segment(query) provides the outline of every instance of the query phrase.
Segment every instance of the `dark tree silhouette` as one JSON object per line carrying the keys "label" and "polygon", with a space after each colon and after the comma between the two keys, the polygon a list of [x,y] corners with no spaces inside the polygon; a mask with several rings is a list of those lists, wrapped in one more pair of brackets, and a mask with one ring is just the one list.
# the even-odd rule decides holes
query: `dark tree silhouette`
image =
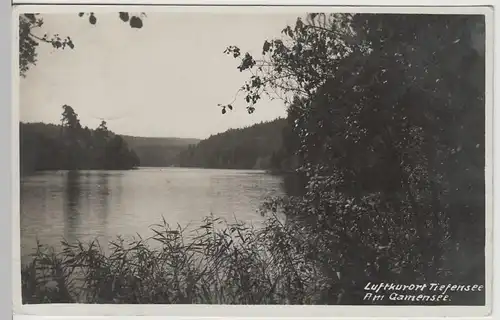
{"label": "dark tree silhouette", "polygon": [[121,170],[132,169],[139,166],[140,162],[136,154],[121,137],[108,130],[104,121],[94,130],[81,126],[78,116],[71,106],[63,105],[62,123],[60,126],[32,123],[20,124],[20,145],[21,167],[23,172],[46,170],[57,170],[94,169]]}
{"label": "dark tree silhouette", "polygon": [[[371,280],[379,282],[414,282],[445,281],[457,283],[484,283],[485,200],[484,187],[485,104],[484,16],[434,15],[333,14],[311,14],[283,30],[284,38],[264,41],[262,57],[257,58],[235,46],[228,47],[226,53],[240,60],[239,71],[251,73],[250,78],[241,88],[248,111],[253,112],[258,101],[265,95],[283,99],[288,104],[288,117],[291,127],[286,140],[288,157],[298,156],[298,172],[307,178],[305,194],[283,204],[292,223],[299,223],[308,229],[309,239],[300,243],[316,265],[328,262],[324,269],[331,282],[325,285],[325,303],[361,303],[364,283]],[[484,304],[484,292],[472,298],[463,296],[463,303]],[[234,107],[232,103],[221,106],[223,114]]]}

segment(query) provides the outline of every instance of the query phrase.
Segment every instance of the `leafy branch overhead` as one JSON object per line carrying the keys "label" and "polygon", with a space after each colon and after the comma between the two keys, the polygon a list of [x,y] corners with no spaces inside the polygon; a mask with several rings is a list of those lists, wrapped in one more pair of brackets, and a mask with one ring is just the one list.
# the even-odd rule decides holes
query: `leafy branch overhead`
{"label": "leafy branch overhead", "polygon": [[[44,23],[43,19],[39,13],[26,13],[19,16],[19,52],[20,74],[24,77],[31,66],[36,64],[37,60],[37,48],[41,42],[51,45],[54,49],[65,49],[67,48],[74,49],[75,45],[72,38],[69,35],[64,37],[57,34],[50,35],[46,33],[41,34],[42,27]],[[146,15],[144,13],[136,14],[132,14],[125,12],[119,12],[119,17],[121,21],[128,23],[131,28],[138,29],[143,28],[143,19]],[[87,17],[90,24],[97,25],[97,19],[96,14],[92,12],[88,13],[79,12],[78,17]]]}
{"label": "leafy branch overhead", "polygon": [[[248,112],[252,113],[255,109],[255,105],[264,95],[271,99],[281,99],[288,103],[292,101],[293,96],[311,97],[318,88],[334,75],[336,65],[350,53],[351,48],[345,45],[347,41],[355,42],[355,35],[347,26],[346,18],[349,19],[350,15],[329,15],[327,23],[339,25],[339,30],[327,28],[318,23],[318,16],[327,16],[311,14],[307,16],[308,23],[304,22],[302,18],[298,18],[294,27],[288,26],[282,30],[282,37],[276,39],[264,41],[262,48],[262,56],[258,59],[247,52],[243,54],[240,48],[236,46],[230,46],[225,49],[224,53],[240,61],[238,68],[240,72],[250,72],[250,79],[239,89],[238,94],[243,93]],[[335,36],[338,40],[332,40]]]}
{"label": "leafy branch overhead", "polygon": [[[142,13],[138,15],[133,15],[127,12],[119,12],[119,19],[126,23],[128,22],[130,27],[139,29],[142,28],[143,24],[142,17],[144,17],[146,13]],[[80,12],[78,17],[83,17],[88,16],[89,23],[93,25],[97,24],[97,19],[96,14],[92,12],[88,13]]]}

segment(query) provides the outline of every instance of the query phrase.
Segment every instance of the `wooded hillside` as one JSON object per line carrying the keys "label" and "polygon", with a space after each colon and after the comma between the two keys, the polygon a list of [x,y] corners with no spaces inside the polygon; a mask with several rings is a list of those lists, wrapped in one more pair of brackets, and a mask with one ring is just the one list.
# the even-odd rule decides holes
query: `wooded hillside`
{"label": "wooded hillside", "polygon": [[180,154],[179,161],[180,166],[187,167],[216,168],[239,169],[271,169],[273,160],[282,146],[282,134],[287,122],[285,119],[277,119],[273,121],[256,124],[249,127],[236,129],[231,129],[219,134],[210,136],[208,139],[200,141],[197,145],[192,145],[185,151]]}

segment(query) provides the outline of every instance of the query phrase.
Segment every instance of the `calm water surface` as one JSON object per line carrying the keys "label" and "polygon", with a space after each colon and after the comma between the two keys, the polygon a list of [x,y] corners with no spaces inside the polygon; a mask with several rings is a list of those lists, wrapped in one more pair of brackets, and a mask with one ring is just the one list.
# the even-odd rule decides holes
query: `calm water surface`
{"label": "calm water surface", "polygon": [[284,194],[281,178],[269,175],[261,171],[223,170],[180,168],[142,168],[137,170],[127,171],[111,171],[45,172],[21,178],[21,248],[23,258],[32,253],[38,239],[41,243],[58,247],[63,238],[68,241],[98,239],[103,242],[115,239],[118,234],[126,237],[138,234],[145,236],[151,235],[149,228],[152,224],[160,223],[163,216],[169,224],[184,226],[188,224],[199,225],[203,217],[210,215],[225,218],[229,221],[234,221],[234,217],[241,221],[257,224],[263,220],[258,211],[259,206],[266,197]]}

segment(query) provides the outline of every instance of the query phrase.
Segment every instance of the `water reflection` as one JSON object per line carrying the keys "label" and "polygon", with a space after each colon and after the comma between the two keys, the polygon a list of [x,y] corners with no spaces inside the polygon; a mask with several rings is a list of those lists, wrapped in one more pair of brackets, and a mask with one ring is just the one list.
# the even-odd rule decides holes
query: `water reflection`
{"label": "water reflection", "polygon": [[[110,201],[120,202],[120,193],[112,194],[110,183],[110,173],[106,172],[69,171],[65,176],[65,180],[63,186],[63,198],[64,230],[64,236],[67,241],[73,242],[81,238],[99,237],[106,236],[106,231],[108,223],[108,217],[110,213]],[[115,187],[119,191],[121,182],[120,175],[114,175]]]}
{"label": "water reflection", "polygon": [[96,185],[97,191],[97,203],[98,201],[97,212],[98,217],[100,225],[106,226],[107,222],[107,217],[109,213],[109,200],[110,196],[109,183],[109,174],[105,172],[98,173],[97,187]]}
{"label": "water reflection", "polygon": [[216,170],[173,168],[145,168],[131,171],[92,171],[48,172],[23,177],[21,188],[21,237],[23,257],[33,251],[37,238],[41,243],[60,248],[60,241],[63,237],[70,242],[78,240],[86,242],[97,237],[103,246],[110,240],[114,240],[119,234],[125,238],[138,235],[146,237],[151,235],[150,225],[161,223],[163,217],[169,225],[197,226],[204,217],[211,214],[232,221],[236,218],[240,221],[257,224],[264,220],[257,209],[268,196],[278,196],[283,194],[282,177],[268,175],[263,172],[235,170]]}
{"label": "water reflection", "polygon": [[66,175],[66,181],[65,181],[63,209],[65,216],[65,231],[64,233],[66,240],[72,242],[76,240],[76,234],[79,227],[81,223],[81,218],[79,210],[80,204],[81,192],[80,173],[77,171],[69,171]]}

